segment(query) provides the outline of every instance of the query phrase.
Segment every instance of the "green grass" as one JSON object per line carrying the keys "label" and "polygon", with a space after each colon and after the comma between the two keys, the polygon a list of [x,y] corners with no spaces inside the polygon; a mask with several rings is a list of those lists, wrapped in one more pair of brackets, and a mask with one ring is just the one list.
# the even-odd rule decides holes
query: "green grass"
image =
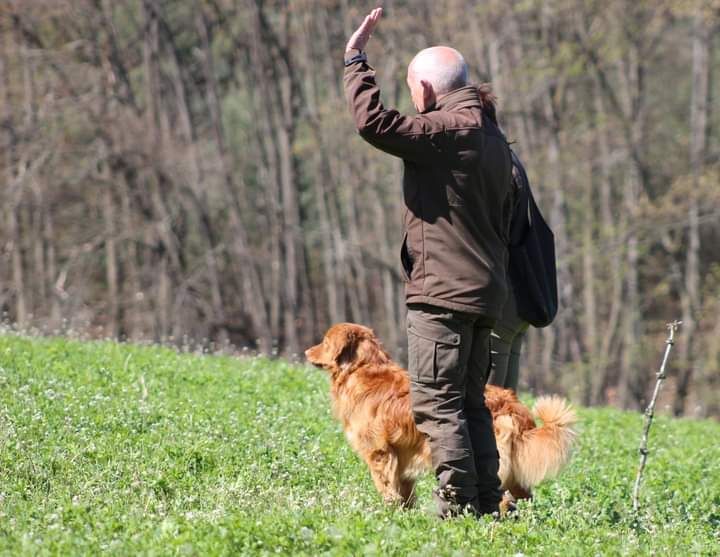
{"label": "green grass", "polygon": [[563,475],[538,487],[535,502],[521,505],[519,520],[496,523],[463,518],[441,523],[432,516],[430,476],[419,484],[419,508],[408,512],[383,507],[363,464],[349,448],[330,413],[327,379],[321,371],[280,361],[176,354],[173,350],[58,339],[32,339],[0,335],[0,553],[10,555],[77,554],[150,555],[343,554],[388,555],[719,555],[720,547],[720,423],[657,418],[651,433],[651,452],[642,492],[643,509],[638,521],[631,520],[630,493],[636,469],[641,415],[606,409],[581,410],[582,430],[575,456]]}

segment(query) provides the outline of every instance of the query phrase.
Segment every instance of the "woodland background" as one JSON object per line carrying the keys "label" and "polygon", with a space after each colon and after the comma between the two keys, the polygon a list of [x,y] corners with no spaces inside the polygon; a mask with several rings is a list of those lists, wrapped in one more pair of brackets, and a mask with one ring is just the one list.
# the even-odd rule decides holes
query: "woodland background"
{"label": "woodland background", "polygon": [[[405,350],[403,285],[398,272],[401,214],[401,163],[365,145],[353,129],[341,87],[343,47],[348,36],[374,3],[343,0],[0,0],[0,307],[5,321],[18,329],[204,346],[210,349],[227,345],[291,357],[318,340],[329,323],[348,320],[372,325],[400,361]],[[557,237],[561,311],[552,327],[529,332],[521,375],[523,389],[566,392],[578,402],[640,408],[647,397],[661,356],[668,320],[683,319],[663,406],[676,414],[720,416],[720,122],[718,73],[720,1],[614,0],[386,1],[384,18],[368,49],[387,105],[412,111],[405,83],[406,66],[416,51],[432,44],[452,44],[466,55],[474,81],[492,81],[500,99],[500,121],[527,166],[536,196]]]}

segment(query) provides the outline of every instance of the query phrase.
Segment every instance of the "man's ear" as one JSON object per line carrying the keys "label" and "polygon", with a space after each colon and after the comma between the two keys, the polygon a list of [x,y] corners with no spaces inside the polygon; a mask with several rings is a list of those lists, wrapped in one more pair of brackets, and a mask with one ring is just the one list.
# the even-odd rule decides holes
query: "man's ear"
{"label": "man's ear", "polygon": [[436,101],[436,96],[433,87],[431,83],[425,80],[419,80],[422,88],[423,99],[423,103],[422,112],[426,111],[434,105]]}

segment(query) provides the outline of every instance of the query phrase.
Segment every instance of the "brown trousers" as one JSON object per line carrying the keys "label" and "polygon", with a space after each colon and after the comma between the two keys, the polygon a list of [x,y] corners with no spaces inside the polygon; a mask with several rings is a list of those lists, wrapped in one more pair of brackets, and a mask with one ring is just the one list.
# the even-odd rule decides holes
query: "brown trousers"
{"label": "brown trousers", "polygon": [[468,507],[471,512],[485,513],[497,511],[501,495],[498,473],[499,461],[491,415],[485,404],[484,391],[490,367],[489,337],[495,321],[486,317],[456,312],[424,304],[409,304],[407,317],[408,339],[408,364],[413,412],[418,429],[429,437],[433,465],[439,486],[435,494],[441,516],[454,515],[454,509]]}

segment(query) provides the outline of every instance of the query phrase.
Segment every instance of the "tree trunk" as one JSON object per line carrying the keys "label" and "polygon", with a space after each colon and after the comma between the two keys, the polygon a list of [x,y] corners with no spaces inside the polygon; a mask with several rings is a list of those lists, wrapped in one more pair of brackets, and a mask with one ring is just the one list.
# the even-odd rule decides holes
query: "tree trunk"
{"label": "tree trunk", "polygon": [[[597,361],[598,356],[597,325],[598,318],[597,313],[595,278],[596,274],[594,253],[595,247],[593,235],[594,229],[594,220],[593,215],[594,199],[593,190],[597,182],[591,178],[594,174],[593,164],[587,165],[588,174],[586,182],[584,201],[586,217],[582,227],[582,252],[583,298],[584,304],[583,313],[586,353],[586,375],[583,393],[583,404],[588,405],[592,404],[595,377],[599,372]],[[592,161],[592,153],[588,153],[588,160]]]}
{"label": "tree trunk", "polygon": [[112,338],[120,338],[122,330],[120,319],[119,284],[119,272],[116,242],[117,233],[115,219],[115,209],[114,198],[109,179],[104,183],[103,202],[103,218],[105,222],[105,248],[107,295],[107,316],[106,335]]}
{"label": "tree trunk", "polygon": [[50,289],[50,305],[48,329],[55,331],[60,325],[62,316],[61,303],[61,297],[55,285],[56,284],[58,268],[57,263],[57,256],[55,244],[56,239],[53,221],[53,207],[47,203],[43,215],[44,219],[43,228],[44,241],[47,247],[47,269],[48,285]]}
{"label": "tree trunk", "polygon": [[[549,218],[555,237],[555,248],[558,255],[557,269],[559,313],[552,326],[542,330],[545,343],[542,356],[544,383],[554,388],[555,374],[548,375],[553,368],[553,355],[557,352],[561,361],[567,353],[570,323],[574,320],[571,314],[573,307],[572,281],[569,271],[566,231],[565,195],[563,182],[564,176],[560,157],[561,147],[560,131],[561,127],[560,112],[556,104],[562,92],[559,85],[551,84],[543,96],[543,109],[547,130],[546,144],[547,160],[546,187],[549,187],[552,195],[552,204]],[[552,52],[556,41],[555,32],[549,22],[551,15],[548,8],[542,8],[542,32],[548,49]]]}
{"label": "tree trunk", "polygon": [[602,338],[597,355],[598,362],[593,381],[592,404],[600,404],[607,401],[606,391],[612,380],[618,381],[616,377],[610,377],[614,366],[613,348],[616,339],[622,304],[622,289],[621,250],[618,237],[625,229],[626,218],[621,213],[619,225],[615,221],[612,194],[613,184],[610,158],[611,154],[608,136],[609,120],[608,108],[603,96],[603,91],[596,77],[594,84],[594,98],[598,129],[594,135],[599,156],[600,196],[600,212],[601,220],[600,239],[605,247],[604,251],[609,260],[605,277],[606,283],[606,298],[610,302],[603,305],[608,306]]}
{"label": "tree trunk", "polygon": [[637,45],[630,44],[627,57],[621,60],[619,69],[621,101],[623,106],[623,116],[629,119],[629,137],[624,140],[629,149],[629,167],[623,194],[624,211],[629,218],[626,241],[627,250],[625,282],[626,298],[624,306],[623,345],[619,391],[622,406],[626,408],[640,408],[643,402],[648,381],[650,377],[648,372],[638,369],[639,354],[641,354],[642,322],[639,285],[639,256],[638,219],[640,192],[649,188],[644,181],[646,175],[643,169],[644,160],[645,120],[645,99],[643,55]]}
{"label": "tree trunk", "polygon": [[120,184],[120,194],[121,198],[120,205],[121,220],[123,229],[134,233],[130,234],[125,246],[124,266],[126,270],[127,282],[125,290],[128,297],[127,304],[129,308],[126,317],[126,326],[129,338],[135,340],[142,338],[143,334],[142,319],[144,303],[144,295],[140,278],[138,246],[139,242],[136,222],[133,218],[133,211],[130,187],[124,178]]}
{"label": "tree trunk", "polygon": [[10,248],[11,252],[13,288],[15,295],[15,320],[21,329],[28,324],[28,310],[27,310],[23,259],[22,255],[21,232],[19,220],[20,208],[20,203],[17,199],[11,206],[9,210]]}
{"label": "tree trunk", "polygon": [[684,413],[690,382],[700,359],[695,353],[695,338],[698,327],[698,316],[701,306],[699,209],[700,196],[699,192],[700,180],[704,170],[707,147],[707,135],[710,87],[710,44],[711,32],[701,13],[697,13],[693,22],[692,43],[692,81],[690,123],[690,149],[689,156],[692,185],[689,195],[688,222],[688,244],[686,253],[684,279],[684,290],[682,294],[682,339],[680,347],[680,360],[682,367],[678,380],[676,397],[672,407],[676,416]]}
{"label": "tree trunk", "polygon": [[[2,50],[0,50],[0,103],[2,111],[2,122],[6,137],[5,161],[6,181],[5,190],[9,192],[6,210],[8,215],[9,248],[12,272],[12,288],[14,296],[15,313],[14,318],[20,328],[26,326],[28,322],[28,311],[26,299],[24,268],[22,253],[20,218],[20,208],[22,196],[21,186],[18,182],[15,172],[17,152],[17,136],[14,128],[15,124],[10,102],[9,88],[11,83],[9,57],[13,54],[17,55],[18,46],[12,42],[13,33],[7,33],[0,37]],[[15,35],[20,35],[16,28]]]}

